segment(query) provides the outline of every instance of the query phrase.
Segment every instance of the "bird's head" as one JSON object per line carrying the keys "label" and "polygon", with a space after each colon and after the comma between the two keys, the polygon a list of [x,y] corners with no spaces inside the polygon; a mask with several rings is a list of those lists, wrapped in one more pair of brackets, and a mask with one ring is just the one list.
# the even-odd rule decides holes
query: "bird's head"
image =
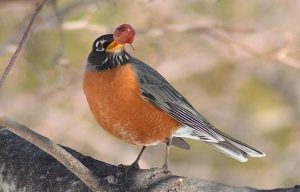
{"label": "bird's head", "polygon": [[110,34],[104,35],[101,36],[96,39],[93,44],[92,51],[89,56],[88,60],[89,64],[93,64],[99,68],[104,69],[111,68],[117,65],[121,64],[125,64],[130,56],[124,49],[124,45],[127,43],[131,45],[133,41],[135,35],[135,31],[131,25],[127,24],[123,24],[121,25],[115,29],[114,34]]}

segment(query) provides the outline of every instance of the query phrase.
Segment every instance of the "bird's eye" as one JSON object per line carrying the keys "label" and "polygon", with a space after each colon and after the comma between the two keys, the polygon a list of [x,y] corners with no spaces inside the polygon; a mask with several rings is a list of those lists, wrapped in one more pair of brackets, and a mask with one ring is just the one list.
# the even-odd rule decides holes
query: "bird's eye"
{"label": "bird's eye", "polygon": [[103,45],[102,42],[98,41],[97,41],[95,45],[96,52],[97,51],[104,51]]}

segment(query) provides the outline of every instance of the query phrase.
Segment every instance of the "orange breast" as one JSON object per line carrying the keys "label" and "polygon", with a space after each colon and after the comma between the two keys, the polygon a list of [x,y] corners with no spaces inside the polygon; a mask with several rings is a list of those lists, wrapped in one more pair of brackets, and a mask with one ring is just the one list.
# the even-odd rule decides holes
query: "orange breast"
{"label": "orange breast", "polygon": [[180,124],[162,111],[146,101],[142,99],[134,71],[132,69],[130,63],[101,72],[87,71],[84,76],[84,81],[83,85],[85,94],[92,112],[98,123],[109,133],[122,140],[129,143],[139,145],[147,145],[156,144],[163,141],[179,128]]}

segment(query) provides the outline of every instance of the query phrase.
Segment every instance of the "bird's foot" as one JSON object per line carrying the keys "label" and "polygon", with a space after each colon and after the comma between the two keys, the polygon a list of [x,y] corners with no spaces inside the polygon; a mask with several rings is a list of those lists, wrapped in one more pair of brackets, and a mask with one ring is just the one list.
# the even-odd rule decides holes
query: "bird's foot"
{"label": "bird's foot", "polygon": [[135,162],[130,165],[126,165],[120,164],[119,163],[118,168],[123,169],[129,170],[134,169],[140,169],[139,164]]}
{"label": "bird's foot", "polygon": [[132,163],[134,164],[128,165],[119,164],[118,167],[119,168],[121,173],[123,173],[120,175],[124,175],[125,179],[129,179],[130,178],[129,175],[133,172],[138,171],[140,168],[138,164],[139,163],[134,163],[136,162]]}
{"label": "bird's foot", "polygon": [[151,173],[150,179],[151,179],[157,176],[163,176],[171,174],[171,171],[167,170],[169,169],[162,168],[152,168],[150,169]]}
{"label": "bird's foot", "polygon": [[162,172],[166,174],[171,174],[171,172],[172,171],[168,170],[168,165],[166,164],[164,164],[161,169],[162,169]]}
{"label": "bird's foot", "polygon": [[129,169],[140,169],[140,167],[138,163],[136,162],[132,163],[129,167]]}

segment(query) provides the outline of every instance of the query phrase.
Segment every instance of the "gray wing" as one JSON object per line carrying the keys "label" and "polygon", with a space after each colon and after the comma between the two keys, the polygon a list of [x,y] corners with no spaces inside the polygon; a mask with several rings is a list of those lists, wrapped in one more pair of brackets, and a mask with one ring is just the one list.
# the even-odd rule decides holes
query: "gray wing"
{"label": "gray wing", "polygon": [[[180,136],[179,132],[176,136],[191,138],[197,138],[210,144],[222,152],[238,160],[243,162],[247,161],[247,155],[254,157],[261,157],[266,155],[244,143],[233,138],[217,129],[212,125],[194,109],[192,105],[179,93],[156,71],[147,65],[136,59],[132,58],[131,64],[136,73],[141,89],[142,97],[157,107],[164,111],[179,122],[187,126],[181,129],[185,133]],[[188,137],[185,135],[188,134]]]}
{"label": "gray wing", "polygon": [[184,125],[185,125],[194,129],[202,141],[217,143],[225,140],[206,119],[202,117],[184,97],[177,91],[157,72],[153,69],[147,65],[136,59],[133,59],[131,62],[134,70],[136,71],[137,77],[141,88],[142,98],[150,102],[157,107],[164,111],[169,115]]}

